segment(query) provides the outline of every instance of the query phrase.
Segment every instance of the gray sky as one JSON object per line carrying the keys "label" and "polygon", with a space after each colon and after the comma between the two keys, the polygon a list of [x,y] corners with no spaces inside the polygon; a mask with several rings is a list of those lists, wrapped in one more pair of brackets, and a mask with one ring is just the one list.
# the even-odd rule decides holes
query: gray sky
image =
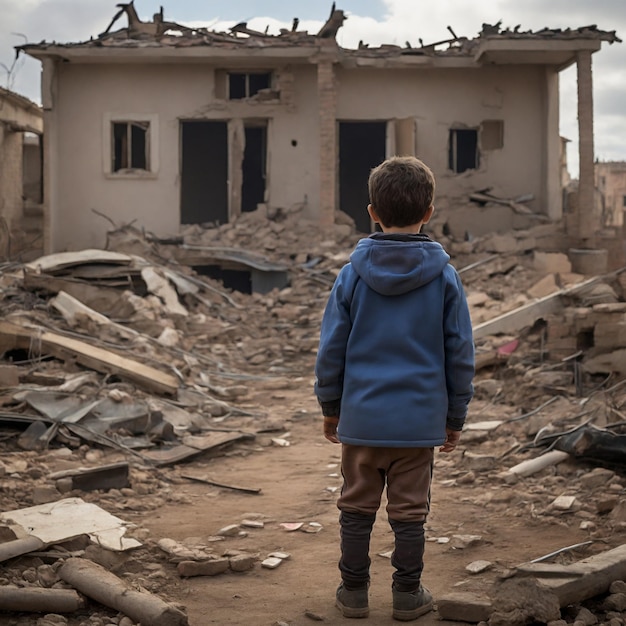
{"label": "gray sky", "polygon": [[[360,39],[373,46],[385,43],[403,45],[407,40],[417,47],[420,37],[426,43],[449,38],[448,24],[459,36],[476,37],[484,22],[494,24],[502,19],[502,27],[521,25],[521,30],[548,28],[574,28],[595,24],[602,30],[616,30],[619,37],[626,40],[626,0],[437,0],[337,0],[337,8],[343,9],[349,17],[336,38],[343,47],[356,47]],[[87,40],[105,30],[116,11],[116,0],[0,0],[0,85],[10,88],[36,101],[40,101],[38,61],[22,55],[16,63],[13,47],[26,42],[55,41],[63,43]],[[208,2],[204,0],[176,0],[168,4],[162,0],[134,0],[140,18],[150,19],[163,3],[166,19],[194,25],[204,24],[221,31],[240,21],[247,21],[252,28],[277,32],[279,27],[289,27],[294,16],[300,19],[299,29],[316,32],[329,15],[331,4],[312,0],[228,0],[224,2]],[[626,160],[626,43],[606,44],[593,56],[595,123],[595,153],[600,160]],[[577,177],[577,135],[575,66],[561,72],[561,135],[571,140],[567,150],[571,176]],[[124,17],[114,28],[125,25]]]}

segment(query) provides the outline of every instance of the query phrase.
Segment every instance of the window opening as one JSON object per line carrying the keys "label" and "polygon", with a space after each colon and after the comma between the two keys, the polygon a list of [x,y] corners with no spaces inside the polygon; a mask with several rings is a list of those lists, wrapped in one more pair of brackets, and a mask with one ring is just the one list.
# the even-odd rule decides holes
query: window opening
{"label": "window opening", "polygon": [[146,121],[122,122],[118,121],[112,123],[113,158],[112,171],[116,172],[129,169],[150,170],[149,164],[148,151],[149,144],[148,139],[148,135],[150,123]]}
{"label": "window opening", "polygon": [[261,73],[229,73],[229,99],[243,99],[252,97],[262,90],[270,88],[271,73],[267,72]]}
{"label": "window opening", "polygon": [[479,165],[478,140],[478,131],[475,129],[451,129],[449,136],[449,169],[457,173],[461,173],[470,169],[477,169]]}

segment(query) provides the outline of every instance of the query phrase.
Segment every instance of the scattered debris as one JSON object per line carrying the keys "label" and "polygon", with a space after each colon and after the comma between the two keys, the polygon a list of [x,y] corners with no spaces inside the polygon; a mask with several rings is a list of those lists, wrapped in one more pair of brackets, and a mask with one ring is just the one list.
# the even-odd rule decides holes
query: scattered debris
{"label": "scattered debris", "polygon": [[[17,556],[43,554],[61,564],[72,558],[108,564],[116,557],[83,539],[79,520],[101,517],[83,513],[86,498],[122,515],[136,505],[132,497],[147,496],[153,508],[188,498],[175,487],[189,481],[213,486],[212,497],[260,495],[262,489],[234,484],[218,469],[220,455],[271,451],[286,456],[298,442],[291,428],[293,421],[311,417],[305,410],[285,417],[255,403],[255,392],[263,389],[278,403],[292,390],[303,393],[311,375],[323,305],[333,281],[358,235],[352,232],[322,234],[306,231],[307,248],[303,251],[297,213],[284,215],[285,234],[266,250],[259,215],[244,214],[233,223],[210,229],[189,228],[180,241],[156,241],[129,227],[112,231],[109,241],[117,251],[83,251],[1,269],[0,297],[5,315],[0,325],[0,433],[3,525],[10,513],[23,529],[0,542],[0,558],[10,573]],[[453,460],[438,457],[437,488],[470,488],[477,505],[494,512],[514,511],[538,524],[566,524],[583,532],[588,541],[552,551],[542,559],[593,558],[626,528],[623,443],[626,391],[617,368],[626,344],[622,339],[626,276],[620,271],[589,278],[567,272],[562,257],[530,254],[553,230],[543,225],[529,231],[463,242],[440,237],[462,273],[476,329],[478,368],[472,414],[463,435],[464,453]],[[165,539],[148,542],[142,533],[118,520],[103,545],[115,544],[119,556],[124,539],[136,541],[146,560],[166,559],[176,578],[245,572],[270,558],[277,568],[287,557],[255,550],[234,550],[267,530],[270,520],[247,513],[209,537],[181,542]],[[250,254],[257,252],[288,273],[288,284],[265,292],[241,293],[180,263],[179,256],[200,250],[179,250],[184,245],[218,249],[222,244],[235,259],[235,244]],[[473,585],[502,574],[503,559],[481,560],[487,529],[476,535],[452,526],[426,530],[433,548],[475,558],[465,573]],[[59,524],[57,537],[23,530],[38,525],[16,519],[27,508],[54,511],[73,501],[71,521]],[[437,599],[441,618],[489,620],[491,602],[483,598],[461,605],[458,597]],[[324,526],[293,514],[274,528],[288,532],[319,533]],[[338,489],[324,482],[338,476],[338,462],[321,467],[320,499],[333,503]],[[578,603],[607,592],[612,581],[599,593],[593,585],[571,591]],[[179,469],[178,464],[212,459],[213,467]],[[536,560],[543,580],[550,575],[548,564]],[[580,580],[596,574],[568,569]],[[553,278],[538,288],[545,271]],[[212,548],[232,544],[234,548],[217,551]],[[618,606],[617,591],[608,604]],[[6,575],[11,589],[17,577]]]}
{"label": "scattered debris", "polygon": [[154,626],[187,626],[188,622],[187,618],[182,611],[175,607],[166,603],[157,596],[145,591],[136,591],[116,576],[97,564],[87,559],[69,558],[60,566],[58,574],[62,580],[70,584],[87,597],[91,598],[104,605],[115,609],[132,619],[141,624],[150,624]]}
{"label": "scattered debris", "polygon": [[45,545],[64,541],[84,534],[90,537],[100,545],[112,550],[128,550],[142,545],[134,539],[125,537],[126,529],[124,522],[95,505],[78,498],[66,498],[52,503],[1,513],[0,520],[19,536],[29,535],[38,539]]}

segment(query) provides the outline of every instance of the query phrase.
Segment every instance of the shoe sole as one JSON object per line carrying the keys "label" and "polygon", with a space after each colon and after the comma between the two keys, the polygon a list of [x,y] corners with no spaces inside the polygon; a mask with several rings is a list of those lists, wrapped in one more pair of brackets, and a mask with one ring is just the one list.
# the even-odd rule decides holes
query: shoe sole
{"label": "shoe sole", "polygon": [[431,611],[433,607],[433,601],[430,602],[412,610],[404,610],[394,609],[392,615],[393,619],[400,621],[410,621],[414,620],[427,613]]}
{"label": "shoe sole", "polygon": [[337,599],[336,604],[337,608],[339,608],[345,618],[365,618],[369,616],[369,607],[363,607],[359,608],[349,607],[343,604]]}

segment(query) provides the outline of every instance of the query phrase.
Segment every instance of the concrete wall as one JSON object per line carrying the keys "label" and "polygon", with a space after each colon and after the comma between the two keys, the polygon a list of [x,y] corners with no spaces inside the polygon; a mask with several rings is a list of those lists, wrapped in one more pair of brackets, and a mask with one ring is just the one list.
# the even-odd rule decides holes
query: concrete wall
{"label": "concrete wall", "polygon": [[[56,184],[50,199],[50,247],[54,251],[104,245],[109,223],[92,212],[91,208],[105,214],[119,226],[131,222],[161,236],[178,232],[180,209],[180,120],[196,119],[223,120],[231,124],[240,119],[268,119],[268,202],[275,206],[289,206],[306,198],[310,207],[318,206],[318,162],[316,77],[315,66],[307,66],[295,76],[292,101],[287,104],[215,100],[215,71],[209,66],[203,64],[97,65],[63,64],[57,66],[56,96],[51,117],[57,127],[50,158],[56,160]],[[154,138],[158,144],[158,169],[153,175],[131,178],[116,177],[106,173],[109,144],[107,118],[126,115],[144,116],[152,121]],[[63,227],[69,220],[73,226],[71,231]]]}
{"label": "concrete wall", "polygon": [[0,234],[0,260],[15,256],[22,248],[24,241],[22,226],[24,203],[23,199],[24,183],[23,177],[24,131],[29,130],[41,132],[43,128],[42,115],[36,105],[16,94],[0,88],[0,217],[3,223]]}
{"label": "concrete wall", "polygon": [[[180,120],[197,119],[228,121],[232,164],[241,162],[232,156],[240,148],[242,120],[268,120],[268,173],[266,199],[269,205],[286,207],[305,202],[307,217],[320,217],[321,170],[327,161],[336,165],[336,151],[320,154],[320,107],[317,66],[312,64],[280,68],[277,73],[282,84],[281,103],[217,100],[214,94],[222,92],[215,81],[225,74],[200,61],[195,64],[57,64],[47,119],[51,127],[47,149],[49,184],[47,188],[48,250],[54,251],[104,245],[110,224],[91,210],[103,213],[119,226],[131,222],[161,236],[178,233],[180,209]],[[438,181],[437,205],[452,210],[473,191],[491,186],[493,193],[506,198],[533,193],[532,209],[549,214],[555,196],[546,177],[559,177],[558,117],[555,113],[555,75],[541,66],[492,66],[468,69],[448,68],[414,69],[336,68],[336,120],[401,120],[416,119],[416,154],[432,166]],[[110,119],[114,117],[137,116],[151,120],[156,170],[145,176],[119,177],[106,172],[110,149]],[[448,138],[451,127],[479,127],[485,120],[503,120],[503,147],[495,150],[481,150],[480,169],[457,174],[448,170]],[[497,209],[496,229],[505,229],[513,223],[510,209]],[[230,188],[231,216],[238,211],[238,189]],[[242,178],[231,172],[231,187],[239,186]],[[476,222],[474,211],[458,218]],[[394,150],[394,140],[388,141],[390,155]]]}
{"label": "concrete wall", "polygon": [[[415,117],[417,130],[417,155],[430,165],[437,177],[437,198],[466,198],[469,193],[485,187],[493,187],[492,194],[508,197],[531,193],[536,197],[535,206],[542,207],[545,145],[545,73],[542,67],[520,66],[491,66],[477,69],[441,69],[405,70],[375,69],[339,70],[337,80],[339,87],[338,118],[342,120],[387,120]],[[453,126],[479,127],[484,120],[504,120],[504,140],[502,149],[482,151],[479,170],[456,174],[448,169],[448,135]],[[558,119],[552,131],[558,144]]]}
{"label": "concrete wall", "polygon": [[0,123],[0,214],[8,223],[20,217],[21,213],[22,171],[22,133],[13,131]]}

